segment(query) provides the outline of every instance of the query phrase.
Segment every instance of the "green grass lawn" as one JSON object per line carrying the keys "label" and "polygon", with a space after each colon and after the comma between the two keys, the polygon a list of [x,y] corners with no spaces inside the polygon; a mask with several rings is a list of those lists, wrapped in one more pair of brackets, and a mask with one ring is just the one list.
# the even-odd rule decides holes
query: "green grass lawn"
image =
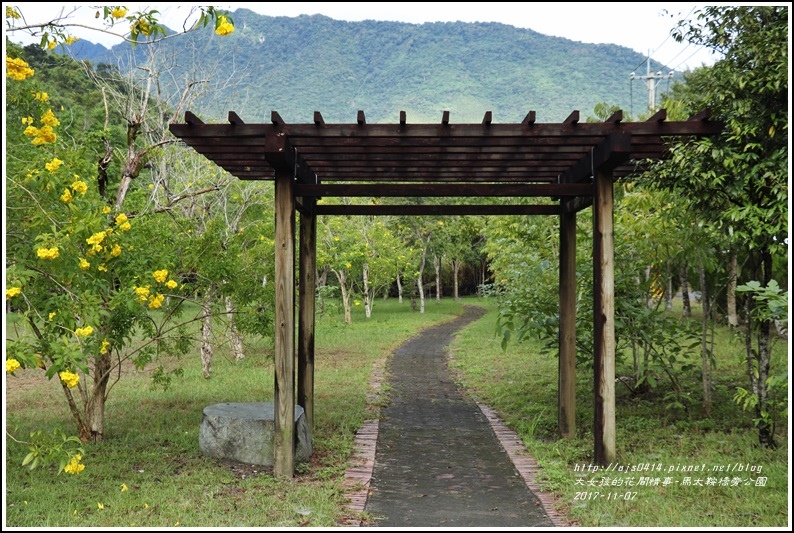
{"label": "green grass lawn", "polygon": [[[690,396],[689,412],[666,408],[659,392],[634,397],[617,385],[617,459],[628,468],[653,464],[654,471],[590,472],[585,469],[592,463],[592,370],[577,367],[577,437],[564,441],[556,438],[557,359],[542,355],[531,341],[502,350],[494,332],[497,311],[492,299],[467,299],[462,302],[428,300],[424,316],[395,300],[378,301],[369,321],[360,307],[354,309],[353,324],[347,326],[332,306],[317,321],[315,420],[312,460],[291,479],[275,479],[269,469],[235,466],[202,456],[197,443],[203,407],[220,402],[273,401],[273,348],[268,341],[251,342],[245,359],[237,363],[221,348],[213,359],[213,377],[204,380],[198,353],[162,362],[185,370],[166,391],[151,388],[151,368],[140,372],[129,369],[112,391],[107,405],[105,442],[86,446],[85,470],[78,475],[56,474],[52,468],[25,469],[19,466],[28,449],[6,438],[6,527],[335,527],[350,517],[341,483],[353,450],[355,432],[364,420],[377,415],[377,400],[368,397],[371,377],[399,344],[425,327],[454,318],[466,303],[485,306],[489,314],[460,333],[451,347],[451,366],[472,396],[495,409],[518,434],[543,469],[540,478],[543,489],[558,495],[558,507],[578,526],[719,527],[781,527],[787,525],[789,496],[787,419],[778,429],[778,450],[759,449],[751,417],[731,400],[736,386],[745,386],[742,341],[720,331],[712,418],[703,420],[698,411],[699,382],[696,375],[683,381]],[[59,384],[44,379],[42,370],[27,368],[6,379],[7,430],[22,440],[34,429],[74,431]],[[713,472],[720,465],[749,465],[762,472]],[[782,341],[776,345],[775,364],[786,364],[786,345]],[[708,471],[697,486],[698,473],[680,470],[705,465]],[[767,478],[761,487],[755,479]]]}
{"label": "green grass lawn", "polygon": [[[353,450],[355,433],[364,420],[377,416],[366,399],[373,368],[383,366],[386,357],[405,340],[423,328],[452,318],[462,311],[461,303],[428,301],[425,314],[411,311],[409,302],[377,301],[371,318],[367,321],[362,308],[354,308],[353,324],[346,326],[334,309],[318,317],[316,334],[314,454],[309,465],[300,465],[294,479],[274,479],[272,469],[235,466],[205,457],[199,451],[198,436],[204,406],[222,402],[273,401],[274,378],[272,346],[266,341],[248,345],[247,357],[238,363],[220,349],[213,360],[213,376],[203,379],[199,354],[163,362],[171,368],[180,364],[184,371],[166,391],[151,388],[151,369],[140,372],[129,370],[113,389],[106,406],[106,439],[97,445],[86,445],[85,468],[79,475],[56,474],[52,468],[27,469],[20,466],[28,448],[6,439],[6,526],[17,527],[236,527],[332,527],[350,517],[341,483]],[[25,369],[6,379],[7,430],[22,441],[34,430],[75,432],[59,383],[45,379],[40,369]]]}

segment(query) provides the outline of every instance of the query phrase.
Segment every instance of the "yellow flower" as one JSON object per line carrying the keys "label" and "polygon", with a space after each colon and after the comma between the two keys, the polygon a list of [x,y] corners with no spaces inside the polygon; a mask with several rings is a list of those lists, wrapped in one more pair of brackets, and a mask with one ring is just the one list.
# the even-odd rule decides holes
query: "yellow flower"
{"label": "yellow flower", "polygon": [[150,293],[149,288],[147,287],[135,287],[134,290],[138,297],[139,301],[144,302],[146,301]]}
{"label": "yellow flower", "polygon": [[62,194],[60,198],[63,202],[67,203],[71,201],[73,198],[71,193],[69,189],[65,189],[64,193]]}
{"label": "yellow flower", "polygon": [[12,287],[6,290],[6,300],[7,300],[19,295],[21,292],[21,288],[17,287]]}
{"label": "yellow flower", "polygon": [[57,171],[63,163],[63,161],[57,158],[53,158],[51,161],[45,164],[45,167],[48,171],[53,172]]}
{"label": "yellow flower", "polygon": [[80,269],[84,270],[88,270],[90,268],[91,264],[85,258],[81,258],[80,261],[79,265]]}
{"label": "yellow flower", "polygon": [[101,347],[99,353],[102,354],[106,354],[110,345],[110,343],[105,339],[103,339]]}
{"label": "yellow flower", "polygon": [[177,287],[177,282],[173,280],[169,280],[166,284],[166,285],[169,289],[173,289]]}
{"label": "yellow flower", "polygon": [[6,55],[7,76],[17,81],[21,81],[33,75],[34,75],[34,70],[30,68],[26,62],[20,58],[11,58]]}
{"label": "yellow flower", "polygon": [[131,226],[129,222],[125,222],[119,226],[120,229],[124,231],[127,231],[131,229]]}
{"label": "yellow flower", "polygon": [[39,101],[43,102],[47,101],[48,97],[48,93],[44,92],[37,92],[35,95],[35,99],[39,100]]}
{"label": "yellow flower", "polygon": [[50,108],[42,115],[41,122],[46,125],[53,127],[60,125],[59,121]]}
{"label": "yellow flower", "polygon": [[128,219],[126,215],[127,214],[121,213],[115,219],[115,221],[117,225],[121,225],[127,221]]}
{"label": "yellow flower", "polygon": [[77,456],[71,458],[70,462],[64,468],[64,472],[71,474],[77,474],[84,470],[85,465],[80,463],[82,458],[80,454],[75,455]]}
{"label": "yellow flower", "polygon": [[30,125],[28,126],[27,126],[23,133],[25,136],[34,137],[38,136],[39,134],[39,129],[31,125]]}
{"label": "yellow flower", "polygon": [[67,37],[65,42],[66,42],[67,45],[70,45],[79,40],[81,39],[79,37],[71,36],[71,35]]}
{"label": "yellow flower", "polygon": [[357,300],[355,300],[354,303],[355,306],[360,306],[361,304],[361,302]]}
{"label": "yellow flower", "polygon": [[79,337],[86,337],[92,334],[93,332],[93,328],[91,325],[81,328],[77,328],[75,331],[75,335]]}
{"label": "yellow flower", "polygon": [[233,25],[229,22],[225,16],[218,17],[218,23],[215,31],[217,35],[224,36],[231,34],[235,29]]}
{"label": "yellow flower", "polygon": [[28,125],[32,124],[34,120],[32,117],[29,116],[25,118],[24,117],[21,119],[21,123],[24,125]]}
{"label": "yellow flower", "polygon": [[151,24],[147,20],[140,18],[130,26],[130,32],[134,34],[139,33],[143,35],[148,36],[151,34],[152,30]]}
{"label": "yellow flower", "polygon": [[106,272],[108,271],[106,266],[103,263],[101,266],[100,264],[97,268],[99,271]]}
{"label": "yellow flower", "polygon": [[125,492],[128,491],[128,486],[127,488],[126,484],[122,483],[121,486],[121,492]]}
{"label": "yellow flower", "polygon": [[46,49],[49,50],[53,50],[57,45],[55,41],[49,41],[46,46]]}
{"label": "yellow flower", "polygon": [[[51,126],[46,125],[36,131],[35,134],[36,135],[32,142],[34,145],[38,146],[47,143],[53,143],[56,141],[57,137],[53,131]],[[26,128],[26,132],[28,131]]]}
{"label": "yellow flower", "polygon": [[41,248],[37,249],[37,254],[39,258],[44,259],[56,259],[59,255],[59,250],[57,246],[52,248]]}
{"label": "yellow flower", "polygon": [[97,245],[101,243],[107,235],[106,231],[103,231],[93,234],[90,238],[86,239],[86,243],[93,245]]}
{"label": "yellow flower", "polygon": [[155,309],[160,308],[164,299],[164,295],[162,294],[158,294],[155,296],[150,296],[149,298],[149,302],[148,307],[151,309]]}
{"label": "yellow flower", "polygon": [[125,16],[127,12],[126,8],[122,7],[123,6],[118,6],[113,9],[110,14],[114,17],[114,18],[119,19]]}
{"label": "yellow flower", "polygon": [[350,263],[346,263],[346,268],[350,269],[352,266],[352,264]]}
{"label": "yellow flower", "polygon": [[68,388],[73,388],[78,385],[79,379],[79,375],[73,373],[69,371],[63,371],[59,373],[59,377]]}
{"label": "yellow flower", "polygon": [[163,283],[167,278],[168,274],[168,270],[164,269],[163,270],[159,270],[154,272],[153,275],[154,279],[159,283]]}
{"label": "yellow flower", "polygon": [[111,210],[112,209],[108,206],[104,206],[106,207],[103,207],[102,213],[105,214],[109,213]]}
{"label": "yellow flower", "polygon": [[76,179],[71,185],[72,190],[76,192],[81,194],[85,194],[87,191],[87,184],[84,182],[78,179]]}
{"label": "yellow flower", "polygon": [[6,18],[20,19],[22,17],[21,16],[14,8],[10,6],[6,6]]}
{"label": "yellow flower", "polygon": [[6,360],[6,372],[12,374],[19,368],[22,366],[20,364],[16,359],[12,358]]}
{"label": "yellow flower", "polygon": [[100,510],[104,509],[104,505],[103,504],[98,502],[97,505]]}
{"label": "yellow flower", "polygon": [[111,251],[111,255],[114,257],[118,257],[122,252],[121,248],[118,244],[114,244],[114,245]]}

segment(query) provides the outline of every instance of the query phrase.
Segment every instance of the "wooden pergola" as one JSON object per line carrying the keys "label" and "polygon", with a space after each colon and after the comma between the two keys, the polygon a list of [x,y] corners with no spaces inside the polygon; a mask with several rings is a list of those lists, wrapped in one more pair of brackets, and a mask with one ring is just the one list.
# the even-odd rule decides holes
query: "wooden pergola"
{"label": "wooden pergola", "polygon": [[[719,134],[723,125],[709,120],[708,110],[681,122],[667,121],[664,109],[644,122],[622,122],[622,111],[599,123],[580,123],[578,110],[561,123],[536,123],[534,110],[520,123],[493,123],[491,112],[486,112],[481,123],[454,124],[445,110],[438,124],[411,124],[403,111],[397,124],[367,124],[363,110],[351,124],[326,124],[320,112],[315,112],[312,123],[288,124],[274,111],[269,123],[245,124],[235,112],[229,112],[228,124],[206,124],[187,111],[184,124],[170,124],[170,131],[186,144],[241,180],[271,180],[275,182],[275,476],[294,476],[294,403],[303,407],[311,428],[314,420],[314,344],[317,215],[551,215],[560,219],[560,300],[558,425],[561,437],[569,438],[575,434],[576,212],[593,206],[594,308],[594,459],[603,466],[615,460],[615,381],[613,181],[639,171],[649,161],[666,157],[668,140]],[[321,197],[434,198],[502,198],[501,203],[451,205],[443,203],[391,204],[386,201],[364,205],[317,205]],[[296,211],[300,213],[297,342],[295,346],[296,291],[295,287]],[[553,199],[534,206],[509,200],[528,197]]]}

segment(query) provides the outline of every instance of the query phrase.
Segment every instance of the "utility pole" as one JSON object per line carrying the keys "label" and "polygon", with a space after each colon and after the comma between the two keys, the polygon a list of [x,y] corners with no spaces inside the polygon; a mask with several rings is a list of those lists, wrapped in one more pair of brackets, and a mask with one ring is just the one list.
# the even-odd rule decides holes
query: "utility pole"
{"label": "utility pole", "polygon": [[648,96],[649,100],[648,107],[649,111],[654,112],[656,105],[656,89],[658,80],[672,78],[674,74],[672,71],[665,75],[660,71],[654,74],[650,71],[650,50],[647,59],[646,76],[637,76],[632,72],[630,76],[631,80],[637,79],[646,80],[646,84],[648,89]]}

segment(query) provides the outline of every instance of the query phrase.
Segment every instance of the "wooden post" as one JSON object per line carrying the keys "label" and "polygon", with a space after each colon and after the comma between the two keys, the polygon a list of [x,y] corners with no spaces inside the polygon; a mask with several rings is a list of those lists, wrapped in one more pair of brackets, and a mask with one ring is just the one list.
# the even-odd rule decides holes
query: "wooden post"
{"label": "wooden post", "polygon": [[614,247],[613,224],[613,191],[612,170],[606,171],[596,169],[595,175],[593,208],[594,212],[593,258],[594,268],[594,455],[595,462],[604,467],[615,460],[615,340],[614,307]]}
{"label": "wooden post", "polygon": [[576,211],[566,212],[563,204],[560,220],[559,310],[560,316],[559,331],[558,410],[558,430],[561,438],[571,438],[575,436],[576,377],[576,221]]}
{"label": "wooden post", "polygon": [[295,395],[295,340],[294,317],[295,309],[294,264],[295,242],[295,203],[293,193],[293,178],[291,173],[277,171],[275,178],[275,320],[274,353],[275,373],[274,408],[274,476],[294,477],[294,438],[295,428],[294,417]]}
{"label": "wooden post", "polygon": [[300,215],[299,282],[299,306],[297,382],[298,393],[297,402],[304,408],[308,425],[311,430],[314,426],[314,370],[315,348],[315,293],[316,259],[316,216],[314,211],[315,199],[305,199],[304,208]]}

